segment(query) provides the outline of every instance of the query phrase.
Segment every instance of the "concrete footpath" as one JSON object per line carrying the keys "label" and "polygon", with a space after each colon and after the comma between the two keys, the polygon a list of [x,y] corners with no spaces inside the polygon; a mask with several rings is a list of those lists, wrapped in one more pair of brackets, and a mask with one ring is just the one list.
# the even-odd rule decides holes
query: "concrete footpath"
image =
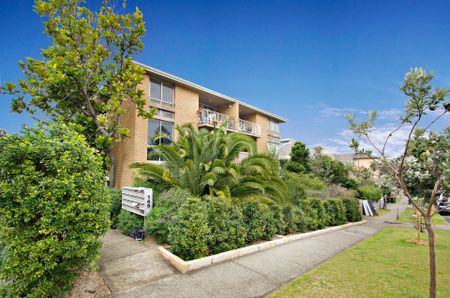
{"label": "concrete footpath", "polygon": [[399,204],[391,204],[387,207],[393,211],[377,218],[369,218],[365,224],[323,234],[277,247],[189,273],[181,274],[159,255],[156,244],[151,242],[137,242],[115,231],[109,231],[105,237],[99,271],[111,291],[111,297],[260,297],[264,296],[315,267],[339,253],[372,235],[385,226],[394,225],[396,214],[401,212],[407,205],[405,199]]}

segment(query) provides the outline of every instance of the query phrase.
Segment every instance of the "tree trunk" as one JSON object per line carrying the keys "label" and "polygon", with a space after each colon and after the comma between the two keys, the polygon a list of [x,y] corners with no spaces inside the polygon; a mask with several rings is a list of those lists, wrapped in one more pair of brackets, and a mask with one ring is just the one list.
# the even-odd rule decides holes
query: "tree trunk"
{"label": "tree trunk", "polygon": [[435,236],[433,228],[431,222],[431,217],[427,216],[425,216],[425,223],[428,234],[429,252],[429,270],[430,268],[429,275],[429,297],[431,298],[435,298],[436,296],[436,267],[435,244]]}
{"label": "tree trunk", "polygon": [[110,160],[109,171],[109,187],[113,188],[115,185],[115,164],[113,155],[112,150],[108,150],[107,153],[108,156]]}

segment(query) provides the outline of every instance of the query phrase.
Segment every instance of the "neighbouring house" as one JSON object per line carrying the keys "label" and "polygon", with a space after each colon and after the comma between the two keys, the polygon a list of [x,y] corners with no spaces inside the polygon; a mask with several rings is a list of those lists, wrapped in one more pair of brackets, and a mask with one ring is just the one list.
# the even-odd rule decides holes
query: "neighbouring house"
{"label": "neighbouring house", "polygon": [[[287,122],[284,118],[233,98],[149,66],[136,62],[145,69],[144,79],[139,87],[144,91],[148,106],[157,109],[154,118],[149,120],[138,117],[135,104],[131,102],[124,102],[123,105],[126,112],[120,119],[121,124],[130,129],[129,137],[115,144],[113,151],[115,163],[115,187],[131,186],[133,181],[134,170],[129,168],[129,165],[135,162],[142,162],[163,163],[150,152],[152,152],[154,143],[154,136],[161,132],[171,135],[173,139],[177,139],[176,127],[190,122],[197,128],[211,128],[225,124],[230,132],[240,132],[253,138],[256,142],[258,152],[274,151],[278,148],[280,141],[280,135],[279,124]],[[168,140],[159,140],[159,142],[168,142]]]}
{"label": "neighbouring house", "polygon": [[294,139],[290,138],[283,138],[285,139],[281,139],[277,153],[279,159],[282,160],[290,160],[291,156],[290,155],[292,148],[296,141]]}
{"label": "neighbouring house", "polygon": [[[331,158],[338,161],[343,162],[343,163],[352,165],[354,169],[360,171],[366,169],[372,169],[373,171],[374,164],[373,166],[374,162],[379,158],[372,156],[370,156],[366,154],[330,154]],[[380,176],[380,172],[379,168],[375,165],[375,169],[372,178],[373,180],[378,181],[378,180]]]}

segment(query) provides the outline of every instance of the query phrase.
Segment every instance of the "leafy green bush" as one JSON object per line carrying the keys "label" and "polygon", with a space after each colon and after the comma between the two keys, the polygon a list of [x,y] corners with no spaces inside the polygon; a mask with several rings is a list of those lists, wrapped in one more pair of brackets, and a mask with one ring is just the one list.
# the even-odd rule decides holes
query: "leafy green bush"
{"label": "leafy green bush", "polygon": [[204,257],[208,252],[208,240],[210,232],[208,225],[208,217],[206,203],[197,198],[188,198],[188,200],[182,204],[178,210],[174,224],[169,226],[169,234],[168,238],[171,245],[171,251],[184,260],[189,260]]}
{"label": "leafy green bush", "polygon": [[124,209],[122,209],[118,217],[117,227],[123,234],[128,235],[129,235],[131,229],[136,228],[143,228],[144,224],[144,220],[142,216],[135,214]]}
{"label": "leafy green bush", "polygon": [[368,185],[361,186],[357,188],[357,195],[359,199],[373,201],[377,201],[381,199],[382,195],[380,188],[375,185],[371,184],[366,184]]}
{"label": "leafy green bush", "polygon": [[342,186],[348,189],[357,189],[360,184],[357,180],[350,178],[345,178],[341,183]]}
{"label": "leafy green bush", "polygon": [[285,182],[287,186],[287,195],[286,197],[289,203],[296,205],[299,205],[301,200],[306,199],[306,192],[303,186],[302,185],[303,180],[301,176],[295,173],[287,172],[283,175],[283,179]]}
{"label": "leafy green bush", "polygon": [[96,156],[93,149],[89,148],[84,138],[64,124],[53,124],[44,129],[41,125],[31,128],[24,128],[20,135],[8,135],[0,138],[0,229],[1,241],[5,246],[0,259],[0,280],[10,280],[14,281],[2,290],[12,297],[59,297],[69,288],[76,275],[77,270],[85,266],[90,266],[98,256],[101,243],[99,238],[109,227],[109,192],[105,185],[106,174],[102,167],[101,158]]}
{"label": "leafy green bush", "polygon": [[154,235],[159,243],[164,243],[168,242],[169,228],[175,221],[176,215],[178,209],[187,199],[190,195],[187,191],[179,188],[173,188],[160,194],[158,198],[155,201],[153,210],[150,213],[145,224],[145,227],[149,234]]}
{"label": "leafy green bush", "polygon": [[270,208],[271,214],[270,218],[271,224],[275,226],[275,233],[280,235],[284,234],[284,233],[286,229],[286,224],[284,220],[283,208],[279,205],[277,204],[273,204]]}
{"label": "leafy green bush", "polygon": [[354,198],[344,198],[346,199],[342,199],[346,212],[346,217],[348,222],[356,222],[362,220],[362,216],[359,207],[360,205],[358,200]]}
{"label": "leafy green bush", "polygon": [[247,243],[251,243],[255,241],[259,240],[263,238],[267,238],[272,231],[270,227],[270,229],[266,230],[267,221],[270,215],[270,211],[268,206],[257,201],[248,199],[244,200],[240,203],[240,207],[242,212],[247,235],[246,240]]}
{"label": "leafy green bush", "polygon": [[206,199],[208,219],[208,224],[210,231],[210,235],[208,239],[208,246],[211,253],[214,254],[233,249],[243,246],[245,244],[246,234],[246,230],[243,223],[243,216],[239,208],[235,205],[223,199],[215,197],[209,197]]}
{"label": "leafy green bush", "polygon": [[289,234],[292,233],[304,232],[307,231],[307,227],[304,214],[300,208],[292,205],[286,205],[283,209],[284,220],[286,224],[286,228],[285,232]]}
{"label": "leafy green bush", "polygon": [[311,198],[313,199],[309,199],[311,208],[314,209],[317,217],[316,218],[315,228],[318,229],[322,229],[326,227],[329,221],[329,217],[325,209],[323,200],[315,198]]}
{"label": "leafy green bush", "polygon": [[115,189],[110,189],[111,204],[110,205],[110,212],[111,228],[116,228],[117,226],[118,220],[118,216],[120,213],[122,206],[122,194],[121,190]]}
{"label": "leafy green bush", "polygon": [[346,212],[344,204],[341,199],[329,199],[324,201],[324,205],[326,212],[328,215],[328,225],[331,226],[335,226],[344,224],[347,222],[346,217]]}

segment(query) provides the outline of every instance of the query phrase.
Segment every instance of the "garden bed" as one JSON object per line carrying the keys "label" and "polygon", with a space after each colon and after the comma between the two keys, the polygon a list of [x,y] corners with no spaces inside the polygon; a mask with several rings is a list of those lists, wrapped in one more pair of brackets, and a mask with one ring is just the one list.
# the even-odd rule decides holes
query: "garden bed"
{"label": "garden bed", "polygon": [[236,258],[272,248],[278,246],[302,239],[303,239],[333,231],[344,229],[351,226],[360,225],[367,221],[363,220],[358,222],[353,222],[338,226],[335,226],[319,230],[303,233],[293,234],[285,236],[277,236],[275,240],[267,241],[236,249],[205,257],[188,261],[185,261],[162,246],[159,246],[159,250],[162,256],[167,260],[182,273],[184,273],[206,267],[223,262],[231,260]]}

